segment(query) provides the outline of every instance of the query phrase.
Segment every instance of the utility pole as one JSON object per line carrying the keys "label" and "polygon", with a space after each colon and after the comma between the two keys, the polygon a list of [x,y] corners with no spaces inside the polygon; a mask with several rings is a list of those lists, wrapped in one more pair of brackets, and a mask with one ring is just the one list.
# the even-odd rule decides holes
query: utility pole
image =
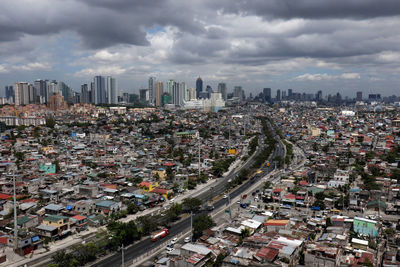
{"label": "utility pole", "polygon": [[121,248],[122,256],[121,254],[122,258],[122,261],[121,266],[124,267],[124,251],[125,249],[123,244],[122,244]]}
{"label": "utility pole", "polygon": [[193,238],[193,222],[192,213],[192,209],[191,211],[191,215],[190,213],[191,222],[190,220],[191,224],[191,231],[190,235],[191,239],[190,237],[190,242],[192,242]]}
{"label": "utility pole", "polygon": [[14,249],[15,251],[18,247],[17,241],[18,239],[17,222],[17,217],[16,200],[16,181],[15,172],[15,168],[13,168],[13,196],[14,202],[13,200],[14,208]]}
{"label": "utility pole", "polygon": [[200,178],[201,169],[200,160],[201,149],[200,140],[200,133],[198,133],[198,177]]}

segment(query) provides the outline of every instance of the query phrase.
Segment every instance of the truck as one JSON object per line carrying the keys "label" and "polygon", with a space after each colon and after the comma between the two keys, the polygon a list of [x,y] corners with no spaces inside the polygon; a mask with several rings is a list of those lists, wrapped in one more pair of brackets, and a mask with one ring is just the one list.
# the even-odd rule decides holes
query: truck
{"label": "truck", "polygon": [[151,236],[151,241],[155,242],[156,241],[159,239],[163,238],[164,237],[169,234],[169,230],[166,228],[165,228],[161,230],[153,233]]}

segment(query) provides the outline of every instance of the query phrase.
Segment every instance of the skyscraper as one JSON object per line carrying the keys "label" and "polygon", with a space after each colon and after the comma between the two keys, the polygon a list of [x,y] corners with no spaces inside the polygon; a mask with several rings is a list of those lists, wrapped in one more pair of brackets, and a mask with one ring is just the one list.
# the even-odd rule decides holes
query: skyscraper
{"label": "skyscraper", "polygon": [[318,101],[322,101],[322,96],[323,98],[322,92],[323,91],[319,90],[316,95],[316,100]]}
{"label": "skyscraper", "polygon": [[234,89],[233,95],[234,97],[238,97],[240,99],[238,100],[243,100],[244,96],[244,92],[243,91],[242,86],[235,86]]}
{"label": "skyscraper", "polygon": [[179,83],[175,82],[174,83],[172,87],[172,103],[177,106],[179,106],[183,105],[183,92],[184,92],[181,88]]}
{"label": "skyscraper", "polygon": [[105,78],[102,76],[95,76],[94,79],[94,94],[95,92],[94,100],[94,104],[102,104],[107,103],[106,100],[106,87]]}
{"label": "skyscraper", "polygon": [[188,101],[193,100],[195,100],[197,96],[196,95],[196,89],[194,88],[189,88],[188,93],[188,99],[187,99]]}
{"label": "skyscraper", "polygon": [[271,88],[264,88],[263,90],[264,102],[272,103],[271,102]]}
{"label": "skyscraper", "polygon": [[110,76],[107,76],[106,81],[106,88],[105,88],[107,96],[107,103],[110,104],[117,104],[118,102],[117,87],[117,83],[116,79]]}
{"label": "skyscraper", "polygon": [[44,104],[42,103],[47,103],[48,99],[48,80],[43,80],[39,79],[34,82],[34,86],[36,90],[36,93],[39,99],[38,100],[39,103]]}
{"label": "skyscraper", "polygon": [[206,90],[208,97],[206,98],[210,98],[211,96],[211,94],[213,91],[212,87],[209,85],[206,86]]}
{"label": "skyscraper", "polygon": [[278,89],[276,93],[276,100],[277,102],[281,101],[281,91]]}
{"label": "skyscraper", "polygon": [[155,87],[156,79],[155,77],[149,77],[148,83],[149,95],[149,99],[150,99],[149,101],[151,105],[154,105],[155,99],[154,95],[154,91]]}
{"label": "skyscraper", "polygon": [[293,90],[292,89],[288,89],[288,99],[292,99],[293,95]]}
{"label": "skyscraper", "polygon": [[82,84],[81,87],[81,93],[80,102],[83,103],[90,103],[89,95],[89,91],[88,86],[87,84]]}
{"label": "skyscraper", "polygon": [[218,86],[218,92],[220,92],[224,101],[226,101],[227,100],[227,96],[226,83],[219,83]]}
{"label": "skyscraper", "polygon": [[162,105],[163,88],[163,82],[160,81],[156,83],[155,90],[155,105],[158,107]]}
{"label": "skyscraper", "polygon": [[362,91],[358,91],[357,93],[356,91],[356,101],[362,101],[363,96],[362,95]]}
{"label": "skyscraper", "polygon": [[196,81],[196,92],[197,98],[201,98],[200,97],[201,94],[200,94],[203,90],[203,82],[201,78],[199,77]]}
{"label": "skyscraper", "polygon": [[15,99],[15,105],[25,105],[29,104],[29,84],[26,82],[16,82],[13,87],[14,87]]}
{"label": "skyscraper", "polygon": [[6,99],[14,99],[14,95],[15,97],[13,86],[5,86],[5,95]]}

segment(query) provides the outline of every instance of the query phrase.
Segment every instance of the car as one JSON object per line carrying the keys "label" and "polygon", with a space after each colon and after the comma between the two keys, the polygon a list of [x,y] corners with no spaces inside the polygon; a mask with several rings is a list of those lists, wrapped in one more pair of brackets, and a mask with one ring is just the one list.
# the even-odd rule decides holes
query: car
{"label": "car", "polygon": [[170,203],[174,203],[175,202],[175,198],[171,198],[173,199],[170,199]]}
{"label": "car", "polygon": [[228,197],[225,193],[223,196],[224,199],[228,198]]}
{"label": "car", "polygon": [[167,254],[173,253],[172,252],[176,249],[173,248],[169,248],[171,249],[167,250]]}
{"label": "car", "polygon": [[167,252],[170,252],[174,250],[175,249],[169,246],[165,246],[167,247],[165,248]]}
{"label": "car", "polygon": [[184,240],[185,243],[189,243],[190,241],[190,237],[186,237]]}
{"label": "car", "polygon": [[176,238],[174,238],[171,240],[171,244],[173,244],[177,243],[178,239],[179,238],[174,237]]}

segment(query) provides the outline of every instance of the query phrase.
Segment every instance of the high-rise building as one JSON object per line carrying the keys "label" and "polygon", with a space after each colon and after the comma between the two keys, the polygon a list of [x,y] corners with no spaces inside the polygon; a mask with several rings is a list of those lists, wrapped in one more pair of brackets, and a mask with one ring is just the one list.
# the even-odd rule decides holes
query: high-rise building
{"label": "high-rise building", "polygon": [[287,98],[286,92],[284,89],[282,92],[282,100],[286,100]]}
{"label": "high-rise building", "polygon": [[102,104],[107,103],[106,100],[106,82],[105,77],[101,76],[95,76],[94,79],[94,104]]}
{"label": "high-rise building", "polygon": [[263,90],[264,102],[272,103],[271,102],[271,88],[264,88]]}
{"label": "high-rise building", "polygon": [[139,101],[143,103],[145,103],[149,102],[149,90],[147,89],[140,89],[139,92]]}
{"label": "high-rise building", "polygon": [[277,102],[281,101],[281,91],[278,89],[276,93],[276,100]]}
{"label": "high-rise building", "polygon": [[164,92],[163,91],[163,82],[160,81],[156,83],[155,90],[155,105],[158,107],[162,105],[162,97]]}
{"label": "high-rise building", "polygon": [[292,99],[293,95],[293,90],[292,89],[288,89],[288,99]]}
{"label": "high-rise building", "polygon": [[183,105],[183,94],[184,92],[180,86],[180,84],[176,82],[175,81],[172,87],[172,103],[177,106],[179,106]]}
{"label": "high-rise building", "polygon": [[81,90],[80,103],[90,103],[89,92],[88,84],[82,84],[81,86]]}
{"label": "high-rise building", "polygon": [[50,82],[46,82],[47,90],[46,88],[47,92],[47,96],[46,101],[48,101],[51,95],[58,93],[59,93],[59,89],[58,82],[55,80],[54,80]]}
{"label": "high-rise building", "polygon": [[155,77],[149,77],[148,83],[149,95],[149,99],[150,99],[149,101],[151,105],[154,105],[155,101],[154,91],[155,87],[156,79]]}
{"label": "high-rise building", "polygon": [[362,91],[358,91],[357,93],[356,91],[356,101],[362,101],[363,97]]}
{"label": "high-rise building", "polygon": [[199,76],[198,79],[196,81],[196,94],[198,98],[200,97],[201,93],[203,90],[203,82],[201,78]]}
{"label": "high-rise building", "polygon": [[319,90],[316,95],[316,101],[322,101],[323,95],[322,96],[322,92],[323,91]]}
{"label": "high-rise building", "polygon": [[218,92],[220,92],[224,101],[228,100],[227,99],[227,94],[226,83],[219,83],[218,86]]}
{"label": "high-rise building", "polygon": [[14,96],[15,96],[13,87],[12,85],[10,86],[5,86],[5,95],[6,99],[13,99],[14,101]]}
{"label": "high-rise building", "polygon": [[208,97],[206,98],[210,98],[211,96],[211,94],[213,91],[212,87],[209,85],[206,86],[206,90]]}
{"label": "high-rise building", "polygon": [[197,98],[196,93],[196,89],[194,88],[189,88],[188,91],[188,99],[187,99],[188,101],[193,100],[195,100]]}
{"label": "high-rise building", "polygon": [[60,110],[61,109],[65,109],[68,107],[66,102],[64,101],[64,97],[59,93],[55,93],[49,98],[49,102],[47,104],[49,108],[50,109],[54,111]]}
{"label": "high-rise building", "polygon": [[70,87],[63,82],[60,82],[59,85],[60,90],[62,95],[67,103],[72,103],[73,101],[72,102],[73,93]]}
{"label": "high-rise building", "polygon": [[15,99],[15,105],[25,105],[29,104],[29,84],[26,82],[16,82],[13,87],[14,87]]}
{"label": "high-rise building", "polygon": [[244,92],[242,88],[242,86],[235,86],[234,89],[233,96],[239,98],[239,100],[243,100],[244,98]]}
{"label": "high-rise building", "polygon": [[39,79],[34,82],[34,86],[36,90],[36,93],[39,99],[36,101],[42,104],[47,102],[48,98],[48,85],[49,81],[47,80],[43,80]]}
{"label": "high-rise building", "polygon": [[106,83],[106,84],[107,104],[118,104],[117,83],[116,79],[110,76],[107,76]]}

